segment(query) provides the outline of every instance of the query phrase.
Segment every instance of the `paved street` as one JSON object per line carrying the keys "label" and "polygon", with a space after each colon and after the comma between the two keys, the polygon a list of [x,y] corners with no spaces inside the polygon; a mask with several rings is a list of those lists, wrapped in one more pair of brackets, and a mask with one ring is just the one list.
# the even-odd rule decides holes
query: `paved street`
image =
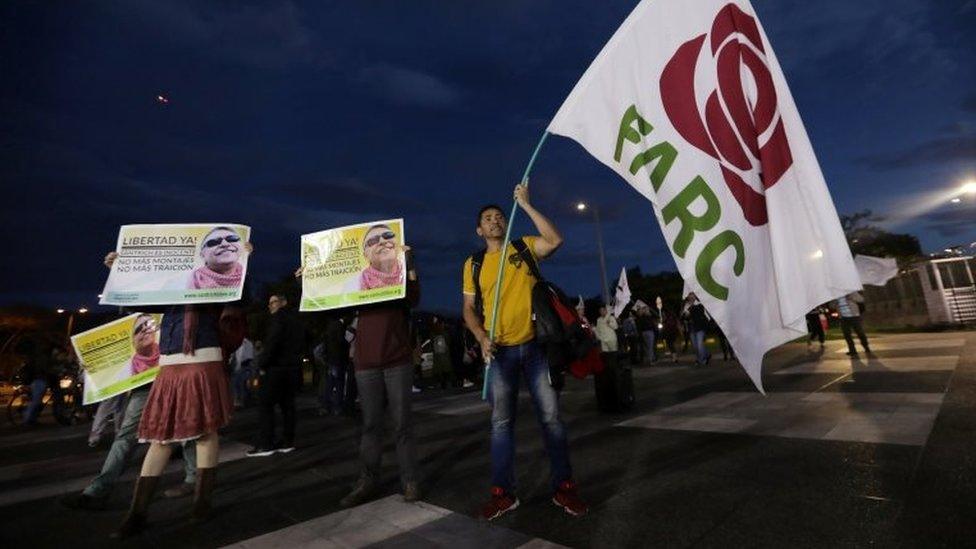
{"label": "paved street", "polygon": [[[216,516],[204,526],[192,527],[185,522],[190,500],[157,500],[150,509],[151,526],[144,535],[121,546],[345,547],[703,547],[972,546],[976,500],[976,331],[874,336],[875,356],[847,359],[843,341],[829,341],[825,352],[811,352],[802,344],[789,344],[772,353],[765,369],[766,397],[757,393],[739,366],[719,360],[700,370],[683,363],[642,367],[633,371],[638,405],[632,413],[611,415],[597,413],[591,380],[570,381],[563,397],[563,418],[569,428],[572,460],[583,496],[593,505],[590,515],[574,520],[550,503],[547,462],[529,401],[523,398],[517,430],[520,508],[489,525],[473,518],[488,492],[488,410],[475,393],[435,392],[420,395],[414,406],[425,493],[421,504],[404,504],[398,494],[392,447],[387,446],[383,492],[374,502],[346,511],[337,505],[357,475],[357,425],[349,419],[315,417],[311,396],[302,396],[297,452],[254,460],[242,456],[257,423],[254,409],[241,411],[224,434],[216,497]],[[0,547],[101,547],[126,510],[137,465],[133,465],[104,512],[69,511],[58,503],[59,496],[81,489],[100,467],[105,451],[87,449],[84,426],[65,428],[48,424],[30,432],[0,428]],[[180,482],[180,462],[172,462],[164,484]]]}

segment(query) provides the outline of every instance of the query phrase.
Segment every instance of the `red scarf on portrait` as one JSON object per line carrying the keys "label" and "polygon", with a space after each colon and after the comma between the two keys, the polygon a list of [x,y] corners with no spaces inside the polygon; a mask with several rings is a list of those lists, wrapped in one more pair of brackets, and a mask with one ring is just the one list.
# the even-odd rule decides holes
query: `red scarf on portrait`
{"label": "red scarf on portrait", "polygon": [[234,287],[240,286],[242,280],[243,268],[240,263],[235,263],[229,273],[219,273],[210,269],[205,265],[193,271],[189,289],[204,289]]}
{"label": "red scarf on portrait", "polygon": [[132,356],[131,367],[132,375],[138,374],[158,365],[160,356],[160,349],[158,343],[153,342],[148,355],[139,354],[138,352]]}
{"label": "red scarf on portrait", "polygon": [[403,280],[403,271],[402,266],[398,260],[395,264],[395,269],[389,273],[385,273],[370,266],[365,269],[361,274],[360,279],[360,290],[366,290],[401,284]]}

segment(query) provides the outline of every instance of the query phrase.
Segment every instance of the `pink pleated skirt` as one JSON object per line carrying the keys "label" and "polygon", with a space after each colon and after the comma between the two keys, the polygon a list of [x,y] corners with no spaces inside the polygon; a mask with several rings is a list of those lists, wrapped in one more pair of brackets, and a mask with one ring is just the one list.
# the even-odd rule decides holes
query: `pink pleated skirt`
{"label": "pink pleated skirt", "polygon": [[230,422],[233,409],[233,401],[229,388],[228,376],[221,361],[184,364],[174,364],[162,366],[150,390],[138,429],[140,442],[155,442],[166,443],[192,440],[216,431]]}

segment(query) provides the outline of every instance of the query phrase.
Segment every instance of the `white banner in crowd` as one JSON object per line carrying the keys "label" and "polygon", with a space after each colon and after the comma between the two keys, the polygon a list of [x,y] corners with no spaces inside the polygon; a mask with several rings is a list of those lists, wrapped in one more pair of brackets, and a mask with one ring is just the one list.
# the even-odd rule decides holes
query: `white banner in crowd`
{"label": "white banner in crowd", "polygon": [[621,274],[615,291],[613,310],[614,317],[619,317],[631,300],[631,292],[630,290],[626,272],[626,268],[622,268]]}
{"label": "white banner in crowd", "polygon": [[547,130],[574,139],[653,203],[654,210],[681,274],[725,332],[752,381],[762,391],[761,364],[765,352],[806,332],[804,314],[815,306],[861,287],[838,217],[809,140],[776,57],[750,3],[744,0],[644,0],[634,9],[587,70],[559,110]]}
{"label": "white banner in crowd", "polygon": [[898,274],[898,266],[895,258],[884,258],[862,255],[856,255],[854,261],[862,284],[868,285],[883,286]]}
{"label": "white banner in crowd", "polygon": [[116,251],[118,256],[112,266],[99,303],[109,305],[151,305],[226,302],[240,300],[247,269],[250,227],[238,224],[218,223],[200,224],[159,224],[125,225],[120,228]]}

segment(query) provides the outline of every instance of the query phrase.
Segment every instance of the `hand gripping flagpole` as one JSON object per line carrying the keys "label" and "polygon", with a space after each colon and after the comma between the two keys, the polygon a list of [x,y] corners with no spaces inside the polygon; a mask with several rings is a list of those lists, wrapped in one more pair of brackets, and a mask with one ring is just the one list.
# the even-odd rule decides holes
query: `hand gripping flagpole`
{"label": "hand gripping flagpole", "polygon": [[[494,293],[492,315],[489,332],[489,342],[494,342],[500,299],[500,292],[503,276],[505,261],[513,223],[518,207],[518,202],[515,200],[508,222],[504,241],[499,258],[499,264]],[[542,136],[529,160],[520,183],[528,187],[528,178],[538,154],[549,134],[547,130]],[[490,373],[490,361],[486,359],[483,380],[482,399],[487,401]]]}

